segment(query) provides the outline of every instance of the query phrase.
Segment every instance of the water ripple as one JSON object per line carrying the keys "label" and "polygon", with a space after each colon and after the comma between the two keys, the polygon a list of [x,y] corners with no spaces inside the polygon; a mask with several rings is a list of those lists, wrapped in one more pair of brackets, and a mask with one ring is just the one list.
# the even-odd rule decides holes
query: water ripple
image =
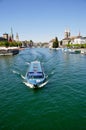
{"label": "water ripple", "polygon": [[[62,129],[76,129],[81,130],[86,128],[86,121],[85,123],[86,115],[86,92],[86,79],[85,81],[86,73],[86,66],[85,68],[86,60],[86,56],[78,55],[67,55],[69,54],[64,55],[60,50],[54,51],[56,50],[50,50],[47,48],[32,48],[30,49],[26,49],[20,52],[20,54],[13,57],[0,57],[0,119],[0,129],[32,129],[36,130],[41,129],[48,129],[46,130],[55,129],[53,130]],[[35,60],[40,60],[43,64],[44,70],[47,76],[48,83],[41,89],[35,90],[31,89],[23,84],[23,80],[21,76],[21,75],[25,76],[28,66],[29,65],[25,64]]]}

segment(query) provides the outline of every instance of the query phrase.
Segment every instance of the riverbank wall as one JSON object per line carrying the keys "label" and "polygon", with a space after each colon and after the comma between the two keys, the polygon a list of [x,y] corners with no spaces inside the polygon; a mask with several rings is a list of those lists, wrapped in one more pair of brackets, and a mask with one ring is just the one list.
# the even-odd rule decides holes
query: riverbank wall
{"label": "riverbank wall", "polygon": [[6,47],[8,48],[4,47],[0,47],[0,55],[15,55],[19,53],[19,48],[17,47]]}

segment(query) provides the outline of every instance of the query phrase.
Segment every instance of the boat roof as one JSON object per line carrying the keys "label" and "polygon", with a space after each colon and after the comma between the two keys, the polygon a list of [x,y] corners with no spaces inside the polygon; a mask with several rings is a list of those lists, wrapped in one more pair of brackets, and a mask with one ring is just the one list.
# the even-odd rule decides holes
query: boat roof
{"label": "boat roof", "polygon": [[38,61],[33,61],[35,62],[31,62],[29,69],[29,72],[42,72],[42,68],[40,62]]}

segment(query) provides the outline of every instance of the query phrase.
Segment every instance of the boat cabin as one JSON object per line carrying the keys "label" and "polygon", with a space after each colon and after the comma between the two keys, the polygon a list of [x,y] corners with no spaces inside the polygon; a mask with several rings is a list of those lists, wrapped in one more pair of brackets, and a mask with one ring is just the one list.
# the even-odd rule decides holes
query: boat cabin
{"label": "boat cabin", "polygon": [[44,77],[44,76],[41,65],[40,66],[40,62],[32,62],[31,64],[28,72],[27,75],[28,78],[31,79],[33,78],[34,80],[34,78],[39,79]]}

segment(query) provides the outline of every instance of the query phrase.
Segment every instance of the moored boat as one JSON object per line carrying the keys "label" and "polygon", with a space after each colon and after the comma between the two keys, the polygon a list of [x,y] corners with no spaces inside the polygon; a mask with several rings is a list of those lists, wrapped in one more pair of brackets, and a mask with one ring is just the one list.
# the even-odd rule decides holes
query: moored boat
{"label": "moored boat", "polygon": [[84,50],[81,50],[81,54],[82,54],[86,55],[86,49],[82,49]]}
{"label": "moored boat", "polygon": [[77,54],[80,54],[81,52],[81,50],[75,50],[76,55]]}
{"label": "moored boat", "polygon": [[72,54],[80,54],[81,52],[81,50],[76,49],[75,51],[75,49],[63,48],[63,52],[65,53]]}
{"label": "moored boat", "polygon": [[31,86],[31,88],[37,88],[46,81],[45,74],[42,68],[42,66],[40,62],[38,61],[34,61],[30,63],[28,70],[26,73],[25,78],[26,82],[30,85],[28,86]]}
{"label": "moored boat", "polygon": [[19,53],[19,48],[17,47],[7,47],[9,48],[4,47],[0,47],[0,56],[6,56],[15,55]]}

